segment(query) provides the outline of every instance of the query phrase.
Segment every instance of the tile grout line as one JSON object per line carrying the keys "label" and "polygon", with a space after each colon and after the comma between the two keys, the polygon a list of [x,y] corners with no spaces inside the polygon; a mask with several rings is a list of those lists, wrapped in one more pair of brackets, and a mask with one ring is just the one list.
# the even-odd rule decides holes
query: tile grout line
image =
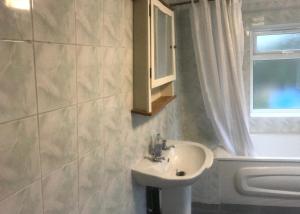
{"label": "tile grout line", "polygon": [[19,121],[20,120],[22,120],[29,119],[29,118],[37,116],[37,113],[33,113],[35,114],[26,115],[28,116],[19,117],[15,119],[4,121],[0,122],[0,125],[6,124]]}
{"label": "tile grout line", "polygon": [[[106,2],[107,1],[103,0],[101,2],[101,8],[100,15],[101,21],[100,19],[101,24],[100,25],[101,29],[100,34],[100,42],[101,46],[100,53],[100,62],[101,82],[102,80],[100,87],[102,91],[101,91],[100,95],[105,95],[105,75],[104,56],[104,52],[105,48],[109,48],[104,46],[105,40],[104,41],[105,36],[104,32],[105,27],[105,23],[104,19],[105,15],[105,8]],[[101,148],[100,150],[102,154],[101,153],[102,166],[100,166],[100,170],[102,170],[103,176],[104,178],[106,171],[105,173],[106,157],[106,148],[107,148],[105,131],[105,126],[104,121],[105,123],[104,106],[104,99],[102,99],[101,106],[102,124],[100,124],[101,130],[100,134],[101,132],[102,143],[100,143]],[[105,211],[105,207],[103,203],[102,203],[100,207],[100,212],[101,212]]]}
{"label": "tile grout line", "polygon": [[63,165],[52,170],[53,171],[49,173],[44,176],[40,176],[36,178],[31,182],[27,184],[18,190],[12,193],[7,195],[5,198],[1,199],[0,198],[0,203],[19,193],[31,186],[36,182],[41,180],[42,179],[47,177],[53,173],[55,174],[58,171],[66,167],[67,166],[74,164],[76,161],[76,159],[74,159],[64,164]]}
{"label": "tile grout line", "polygon": [[76,104],[72,104],[70,105],[65,106],[61,107],[60,107],[53,109],[45,111],[39,113],[39,115],[42,115],[50,113],[57,111],[63,110],[68,108],[72,108],[76,107]]}
{"label": "tile grout line", "polygon": [[103,45],[100,41],[100,44],[87,44],[73,43],[67,43],[59,42],[47,41],[35,40],[31,40],[13,39],[8,39],[2,38],[4,39],[0,39],[0,42],[27,42],[31,43],[33,42],[46,44],[55,45],[61,45],[72,46],[95,47],[100,47],[115,48],[115,46],[111,45]]}
{"label": "tile grout line", "polygon": [[1,203],[6,200],[7,200],[12,197],[23,191],[29,187],[33,185],[33,184],[41,179],[42,178],[38,177],[36,178],[32,181],[16,191],[7,195],[6,197],[5,195],[5,198],[0,199],[0,203]]}
{"label": "tile grout line", "polygon": [[[17,121],[26,119],[37,116],[49,113],[56,111],[62,110],[67,108],[76,107],[77,105],[76,103],[68,105],[61,107],[60,107],[45,111],[38,113],[30,114],[25,116],[19,117],[15,119],[7,120],[0,122],[0,126],[1,125],[13,122],[17,122]],[[94,98],[90,99],[80,102],[78,102],[78,105],[89,103],[91,102],[95,102],[99,100],[103,100],[117,95],[115,94],[111,94],[113,95],[102,96],[98,96]]]}
{"label": "tile grout line", "polygon": [[31,15],[32,34],[32,38],[33,58],[34,68],[35,86],[36,99],[36,103],[37,119],[36,117],[37,123],[37,131],[38,137],[39,155],[39,159],[40,173],[41,197],[42,212],[45,213],[44,196],[42,178],[42,163],[41,150],[40,131],[39,114],[38,95],[37,78],[36,61],[35,44],[34,40],[35,40],[34,28],[33,7],[34,0],[31,0],[30,3],[31,9],[30,7]]}
{"label": "tile grout line", "polygon": [[[100,50],[100,63],[99,61],[101,76],[101,86],[100,84],[101,93],[99,94],[104,95],[105,93],[104,87],[105,83],[105,80],[104,75],[105,77],[104,67],[105,69],[104,62],[104,27],[105,29],[104,22],[104,14],[106,10],[105,9],[105,0],[102,0],[100,10],[101,8],[100,15],[100,19],[101,17],[100,23],[101,21],[100,28],[101,26],[100,37],[100,43],[102,46]],[[104,166],[105,166],[106,158],[105,160],[106,148],[106,144],[105,131],[104,125],[105,127],[104,121],[105,123],[104,106],[104,99],[102,99],[101,108],[102,124],[100,124],[101,129],[101,133],[102,143],[100,144],[102,147],[102,152],[101,156],[102,160],[102,166],[103,174],[105,173]],[[105,210],[104,209],[103,206],[102,204],[101,209]]]}
{"label": "tile grout line", "polygon": [[52,175],[53,174],[59,173],[58,172],[58,171],[63,169],[64,168],[73,164],[75,164],[76,161],[77,163],[77,159],[73,158],[75,159],[73,159],[65,163],[60,166],[50,170],[49,172],[45,173],[44,174],[42,177],[42,179],[44,179]]}
{"label": "tile grout line", "polygon": [[[55,174],[57,170],[58,171],[66,167],[67,166],[74,164],[76,161],[76,159],[74,159],[72,160],[68,162],[67,162],[59,167],[58,167],[54,169],[50,172],[44,176],[39,176],[32,181],[27,184],[16,191],[9,194],[4,198],[0,199],[0,204],[3,200],[4,201],[26,189],[30,186],[34,184],[35,182],[40,181],[40,179],[46,178],[47,177],[53,173]],[[84,155],[83,157],[85,157]]]}
{"label": "tile grout line", "polygon": [[77,43],[78,43],[77,30],[77,17],[78,13],[77,8],[77,0],[74,0],[74,7],[75,15],[74,13],[75,23],[75,74],[76,78],[75,82],[76,100],[76,134],[77,152],[77,158],[76,156],[77,164],[77,205],[77,213],[80,213],[80,209],[79,200],[80,196],[79,189],[80,182],[79,177],[80,168],[79,166],[80,162],[79,155],[79,149],[78,130],[78,126],[79,126],[78,122],[79,112],[78,93],[78,57],[77,48],[79,47]]}
{"label": "tile grout line", "polygon": [[[105,39],[104,31],[105,25],[104,21],[104,17],[106,1],[102,0],[101,3],[100,19],[101,24],[100,25],[101,29],[100,34],[100,43],[102,47],[101,46],[100,53],[100,61],[101,83],[100,87],[101,91],[100,95],[105,95],[105,78],[104,53],[104,49],[108,47],[103,46],[105,42],[104,37]],[[106,149],[107,147],[106,142],[105,127],[104,129],[105,126],[104,121],[105,123],[104,114],[104,99],[102,99],[101,106],[101,112],[102,120],[100,125],[101,129],[101,134],[102,142],[98,148],[103,147],[100,149],[101,153],[101,158],[102,164],[99,169],[103,172],[103,178],[105,174],[106,156]],[[105,211],[105,207],[103,203],[102,203],[100,207],[100,212],[101,212]]]}

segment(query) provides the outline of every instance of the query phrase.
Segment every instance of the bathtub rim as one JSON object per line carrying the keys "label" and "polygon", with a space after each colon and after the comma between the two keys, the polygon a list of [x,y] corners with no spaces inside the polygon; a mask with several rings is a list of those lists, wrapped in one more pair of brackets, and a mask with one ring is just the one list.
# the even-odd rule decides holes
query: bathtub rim
{"label": "bathtub rim", "polygon": [[300,158],[298,157],[262,157],[257,157],[239,156],[233,156],[229,157],[215,156],[214,160],[219,161],[239,161],[256,162],[299,162],[300,164]]}
{"label": "bathtub rim", "polygon": [[217,161],[238,161],[257,162],[294,162],[292,163],[299,162],[300,164],[300,157],[296,157],[290,156],[292,157],[287,157],[261,156],[239,156],[230,154],[222,148],[221,147],[217,147],[213,149],[214,156],[214,160]]}

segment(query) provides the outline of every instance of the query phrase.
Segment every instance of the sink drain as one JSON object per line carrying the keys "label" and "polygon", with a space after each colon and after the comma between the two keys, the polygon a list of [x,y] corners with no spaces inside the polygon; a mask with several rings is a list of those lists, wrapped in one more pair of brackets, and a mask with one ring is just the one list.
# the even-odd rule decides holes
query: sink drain
{"label": "sink drain", "polygon": [[186,174],[184,171],[176,170],[176,176],[185,176]]}

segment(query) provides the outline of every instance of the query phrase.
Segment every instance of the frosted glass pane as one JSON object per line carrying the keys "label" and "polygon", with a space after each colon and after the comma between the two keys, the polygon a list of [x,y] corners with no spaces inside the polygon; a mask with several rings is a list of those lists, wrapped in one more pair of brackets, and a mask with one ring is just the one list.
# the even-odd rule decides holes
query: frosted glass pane
{"label": "frosted glass pane", "polygon": [[258,60],[254,61],[253,70],[253,109],[300,109],[300,59],[281,59],[279,60]]}
{"label": "frosted glass pane", "polygon": [[172,69],[172,51],[171,47],[172,43],[172,18],[166,14],[162,12],[159,8],[155,7],[154,8],[154,20],[155,45],[154,49],[155,65],[155,79],[157,79],[172,75],[173,70]]}
{"label": "frosted glass pane", "polygon": [[291,34],[287,34],[267,35],[260,35],[256,37],[256,52],[268,52],[277,51],[292,50],[296,50],[300,49],[300,33],[289,33]]}

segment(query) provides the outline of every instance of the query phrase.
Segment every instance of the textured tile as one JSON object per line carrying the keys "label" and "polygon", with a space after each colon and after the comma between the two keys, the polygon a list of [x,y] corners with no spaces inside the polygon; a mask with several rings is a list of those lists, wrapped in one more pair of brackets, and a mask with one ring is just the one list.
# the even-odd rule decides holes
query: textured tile
{"label": "textured tile", "polygon": [[121,62],[120,57],[121,59],[121,49],[117,48],[105,47],[101,49],[102,51],[102,59],[103,79],[103,96],[109,96],[118,94],[120,92],[121,76],[120,74],[121,70],[120,66]]}
{"label": "textured tile", "polygon": [[[23,0],[22,2],[18,1],[11,1],[5,0],[4,1],[0,1],[0,39],[4,39],[27,40],[31,40],[32,38],[32,29],[30,4],[30,0]],[[19,6],[22,6],[23,9],[16,8],[17,4],[15,3],[19,3]],[[13,2],[16,4],[14,6]]]}
{"label": "textured tile", "polygon": [[37,119],[38,118],[34,117],[29,118],[13,122],[2,124],[0,126],[0,167],[1,171],[0,182],[0,200],[17,191],[31,183],[40,176],[40,172],[38,148],[37,125]]}
{"label": "textured tile", "polygon": [[31,43],[23,42],[0,42],[0,122],[11,120],[30,115],[36,113],[36,104],[35,81],[33,63],[33,51]]}
{"label": "textured tile", "polygon": [[122,213],[121,208],[122,210],[122,207],[126,201],[126,197],[128,197],[125,193],[125,184],[126,180],[124,178],[124,174],[122,170],[116,171],[107,171],[107,169],[105,166],[104,178],[104,182],[106,185],[104,186],[104,190],[106,197],[110,200],[106,200],[103,204],[103,213],[116,213],[120,214]]}
{"label": "textured tile", "polygon": [[121,85],[121,91],[122,93],[131,92],[133,89],[133,52],[131,48],[122,48],[121,51],[120,71]]}
{"label": "textured tile", "polygon": [[103,26],[104,24],[103,31],[103,45],[106,46],[114,47],[118,47],[120,44],[121,37],[119,36],[121,31],[120,18],[120,16],[116,15],[112,15],[108,14],[110,15],[104,16],[104,21]]}
{"label": "textured tile", "polygon": [[[296,8],[298,9],[300,5],[298,0],[287,0],[283,2],[281,1],[277,1],[273,0],[262,2],[258,0],[254,0],[252,1],[245,1],[242,8],[245,13],[261,13],[270,12],[273,14],[273,18],[276,19],[283,19],[283,17],[278,17],[278,13],[274,13],[274,10],[279,10],[277,11],[275,12],[281,12],[280,10],[284,10],[286,9],[291,10],[292,8]],[[288,16],[288,18],[293,18]],[[291,13],[290,16],[292,16]]]}
{"label": "textured tile", "polygon": [[212,204],[216,204],[220,203],[220,186],[219,181],[220,177],[219,172],[219,168],[218,161],[214,161],[214,162],[211,168],[204,171],[194,184],[192,190],[193,200],[199,202],[203,202]]}
{"label": "textured tile", "polygon": [[44,214],[76,214],[78,210],[78,169],[76,165],[77,161],[73,163],[68,165],[56,171],[55,171],[47,177],[43,178],[42,182],[44,206]]}
{"label": "textured tile", "polygon": [[260,209],[260,214],[299,214],[300,212],[300,207],[274,207],[262,206]]}
{"label": "textured tile", "polygon": [[76,136],[77,138],[76,127],[76,107],[69,107],[69,108],[58,110],[40,115],[39,117],[40,133],[40,141],[41,157],[42,171],[43,175],[47,174],[53,170],[61,167],[65,164],[70,162],[76,158],[77,154],[77,143]]}
{"label": "textured tile", "polygon": [[77,48],[77,73],[78,101],[80,102],[90,100],[101,96],[102,92],[102,85],[103,87],[102,81],[101,60],[100,55],[101,57],[101,48],[95,47],[81,46]]}
{"label": "textured tile", "polygon": [[220,205],[218,204],[210,204],[198,203],[194,203],[193,202],[192,207],[193,212],[197,213],[214,212],[219,212]]}
{"label": "textured tile", "polygon": [[41,41],[47,41],[65,43],[75,43],[75,5],[74,0],[33,0],[33,7],[34,29],[34,35],[36,40]]}
{"label": "textured tile", "polygon": [[103,0],[104,8],[104,16],[111,15],[119,15],[120,17],[122,10],[123,5],[124,7],[124,0],[116,0],[112,1],[108,0]]}
{"label": "textured tile", "polygon": [[124,181],[123,182],[123,186],[124,190],[122,191],[125,195],[125,197],[123,201],[122,202],[122,209],[126,209],[125,210],[124,212],[133,213],[132,208],[133,210],[133,204],[139,201],[135,201],[134,199],[133,192],[134,185],[133,184],[133,178],[131,168],[132,168],[130,164],[129,164],[126,170],[125,166],[123,170],[123,175],[122,177]]}
{"label": "textured tile", "polygon": [[221,207],[221,214],[238,214],[242,213],[247,214],[259,214],[260,212],[260,207],[258,206],[245,205],[233,204],[222,204]]}
{"label": "textured tile", "polygon": [[103,213],[121,213],[122,208],[128,204],[127,198],[130,197],[127,193],[128,187],[127,182],[129,182],[125,169],[128,167],[129,160],[126,160],[127,154],[124,148],[125,144],[126,137],[123,133],[123,122],[121,110],[119,97],[114,96],[104,99],[104,103],[105,103],[103,112],[104,116],[104,135],[105,147],[104,156],[105,160],[104,165],[104,170],[103,183],[105,183],[105,190],[106,196],[110,199],[106,201],[103,206]]}
{"label": "textured tile", "polygon": [[76,3],[77,12],[76,15],[77,23],[76,21],[77,29],[77,43],[80,44],[95,44],[100,45],[101,33],[102,33],[103,13],[103,0],[88,0],[90,1],[82,0],[77,0]]}
{"label": "textured tile", "polygon": [[132,213],[141,214],[139,213],[144,213],[146,209],[146,201],[145,197],[146,193],[145,191],[145,187],[139,185],[133,182],[133,198],[134,198],[132,207],[133,205],[134,212]]}
{"label": "textured tile", "polygon": [[129,0],[123,0],[124,5],[123,12],[123,17],[124,19],[133,21],[133,2]]}
{"label": "textured tile", "polygon": [[129,48],[133,46],[133,9],[133,5],[131,1],[125,0],[124,2],[124,6],[122,19],[121,22],[122,22],[120,30],[121,40],[121,46],[124,47],[129,47]]}
{"label": "textured tile", "polygon": [[104,139],[106,145],[111,144],[116,144],[120,143],[119,141],[122,122],[121,117],[121,101],[120,96],[112,96],[107,98],[103,99],[103,104],[104,102],[103,109],[103,120],[104,127],[103,125],[104,137],[103,135]]}
{"label": "textured tile", "polygon": [[196,209],[192,209],[192,214],[221,214],[219,212],[211,211],[204,211]]}
{"label": "textured tile", "polygon": [[41,181],[37,181],[22,190],[11,196],[0,202],[0,213],[7,214],[40,214],[43,212],[42,208],[41,185]]}
{"label": "textured tile", "polygon": [[[125,163],[128,161],[123,159],[124,154],[124,150],[122,146],[121,141],[123,141],[119,132],[121,132],[121,130],[120,129],[116,129],[116,131],[115,136],[106,137],[106,138],[108,141],[106,143],[104,157],[105,155],[105,169],[107,170],[106,173],[115,173],[121,170],[125,167],[126,167]],[[110,130],[110,135],[112,131],[113,130]],[[124,161],[119,161],[122,160]]]}
{"label": "textured tile", "polygon": [[120,31],[121,37],[121,46],[124,47],[129,47],[133,46],[133,34],[132,30],[133,26],[133,21],[131,20],[125,20],[127,19],[123,20],[123,24],[121,26],[121,33]]}
{"label": "textured tile", "polygon": [[35,48],[36,54],[36,67],[37,77],[38,99],[39,111],[42,112],[51,110],[67,106],[75,103],[76,99],[76,86],[75,51],[75,47],[66,45],[49,44],[37,43]]}
{"label": "textured tile", "polygon": [[118,206],[108,208],[104,208],[104,213],[107,212],[107,213],[120,214],[124,213],[125,212],[121,209],[123,208],[122,205],[116,205]]}
{"label": "textured tile", "polygon": [[102,107],[102,100],[98,100],[90,102],[81,104],[80,104],[78,108],[78,138],[79,154],[80,156],[94,148],[103,144],[102,129],[103,124]]}
{"label": "textured tile", "polygon": [[[202,98],[201,91],[197,76],[196,62],[193,50],[193,43],[191,31],[191,27],[189,17],[189,5],[178,7],[175,10],[175,17],[176,43],[177,47],[176,56],[177,77],[175,89],[177,97],[178,106],[176,107],[180,113],[176,115],[178,123],[181,134],[182,139],[198,142],[207,142],[207,144],[216,145],[217,139],[204,108],[204,104]],[[218,199],[218,195],[213,193],[208,196],[205,194],[210,191],[216,191],[210,186],[193,185],[198,186],[197,190],[199,197],[206,198],[207,202],[214,202]]]}
{"label": "textured tile", "polygon": [[103,147],[98,147],[98,148],[88,153],[83,157],[79,161],[79,213],[82,214],[98,213],[102,213],[101,211],[103,207],[104,201],[108,201],[110,199],[105,195],[104,188],[107,185],[103,182],[104,180],[103,165],[104,158],[103,160]]}
{"label": "textured tile", "polygon": [[104,15],[103,20],[103,45],[105,46],[109,46],[116,47],[120,46],[121,37],[120,36],[121,28],[122,12],[123,6],[124,8],[123,0],[113,0],[115,1],[107,0],[103,0],[103,10]]}
{"label": "textured tile", "polygon": [[[119,145],[122,149],[122,154],[121,156],[124,160],[122,164],[123,164],[123,168],[127,168],[128,171],[129,169],[129,176],[130,178],[131,176],[131,171],[130,169],[136,164],[136,160],[142,158],[146,155],[139,151],[138,147],[140,147],[137,145],[141,144],[142,140],[136,136],[134,132],[129,128],[123,131],[122,130],[121,141]],[[128,186],[129,190],[131,188],[131,184],[129,188]],[[129,178],[128,181],[131,181],[131,179]],[[110,151],[109,150],[107,154],[109,154]]]}

